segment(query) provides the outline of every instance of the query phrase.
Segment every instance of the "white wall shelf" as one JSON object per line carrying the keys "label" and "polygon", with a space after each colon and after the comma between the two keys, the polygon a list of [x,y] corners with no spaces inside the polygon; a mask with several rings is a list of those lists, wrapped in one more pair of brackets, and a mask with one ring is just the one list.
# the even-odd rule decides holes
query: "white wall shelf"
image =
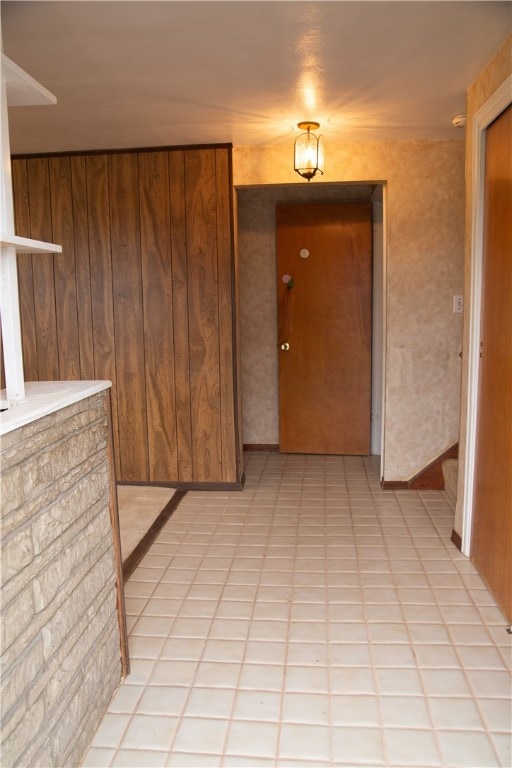
{"label": "white wall shelf", "polygon": [[1,233],[0,238],[2,247],[13,246],[18,254],[21,253],[62,253],[62,246],[55,244],[31,239],[5,233]]}
{"label": "white wall shelf", "polygon": [[56,104],[56,97],[4,54],[2,53],[1,61],[2,71],[2,79],[5,79],[7,90],[7,103],[10,107],[49,105]]}
{"label": "white wall shelf", "polygon": [[0,230],[1,234],[0,289],[2,340],[6,389],[1,398],[0,407],[4,410],[25,400],[25,388],[18,288],[17,253],[62,253],[61,246],[15,235],[8,118],[8,107],[14,107],[56,104],[56,97],[1,52],[1,123],[0,188]]}

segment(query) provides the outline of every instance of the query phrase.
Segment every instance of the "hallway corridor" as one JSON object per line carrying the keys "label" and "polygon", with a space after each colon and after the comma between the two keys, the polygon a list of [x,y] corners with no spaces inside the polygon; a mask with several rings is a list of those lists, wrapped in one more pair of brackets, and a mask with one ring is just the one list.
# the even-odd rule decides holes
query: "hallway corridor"
{"label": "hallway corridor", "polygon": [[378,458],[308,456],[259,453],[246,454],[246,488],[241,492],[188,492],[125,588],[130,637],[131,672],[114,697],[82,765],[87,767],[128,766],[317,768],[329,766],[486,767],[511,765],[511,685],[509,672],[511,640],[503,618],[469,560],[450,543],[454,510],[445,492],[381,491]]}

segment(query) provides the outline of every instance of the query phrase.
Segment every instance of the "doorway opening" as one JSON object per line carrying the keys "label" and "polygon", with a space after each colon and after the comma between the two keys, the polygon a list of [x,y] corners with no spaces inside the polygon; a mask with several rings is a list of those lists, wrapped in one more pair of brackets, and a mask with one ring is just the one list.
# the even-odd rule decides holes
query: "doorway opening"
{"label": "doorway opening", "polygon": [[277,330],[276,261],[276,205],[298,202],[321,202],[325,203],[371,201],[373,214],[373,243],[372,356],[372,401],[371,454],[380,455],[383,466],[385,420],[383,383],[384,379],[385,297],[385,182],[330,183],[240,186],[236,188],[237,200],[237,235],[240,293],[240,346],[244,445],[253,448],[277,448],[279,441],[278,345]]}

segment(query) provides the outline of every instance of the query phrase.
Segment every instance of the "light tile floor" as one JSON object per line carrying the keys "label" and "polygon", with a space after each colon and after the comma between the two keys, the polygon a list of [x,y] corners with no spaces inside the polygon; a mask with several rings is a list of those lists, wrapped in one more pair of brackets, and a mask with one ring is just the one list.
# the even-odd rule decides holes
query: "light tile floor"
{"label": "light tile floor", "polygon": [[191,492],[186,496],[126,587],[132,671],[115,696],[85,759],[84,766],[193,766],[309,768],[320,766],[423,766],[466,767],[511,766],[511,717],[510,640],[503,618],[470,562],[450,543],[454,509],[444,492],[380,491],[377,459],[252,453],[248,455],[244,492]]}

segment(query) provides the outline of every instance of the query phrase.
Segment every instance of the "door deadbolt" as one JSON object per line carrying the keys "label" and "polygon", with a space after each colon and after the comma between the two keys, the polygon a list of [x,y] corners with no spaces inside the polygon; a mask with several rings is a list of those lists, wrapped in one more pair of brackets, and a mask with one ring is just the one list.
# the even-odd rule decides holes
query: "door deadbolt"
{"label": "door deadbolt", "polygon": [[281,344],[281,350],[286,351],[288,351],[290,347],[289,343],[287,342],[285,342]]}

